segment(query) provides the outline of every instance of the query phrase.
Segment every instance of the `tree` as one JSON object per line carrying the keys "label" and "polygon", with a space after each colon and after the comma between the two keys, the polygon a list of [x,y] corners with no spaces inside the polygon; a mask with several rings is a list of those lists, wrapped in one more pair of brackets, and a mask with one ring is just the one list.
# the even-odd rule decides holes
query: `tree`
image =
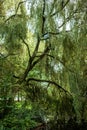
{"label": "tree", "polygon": [[[69,0],[62,1],[64,0],[33,0],[27,1],[29,0],[21,1],[23,0],[15,1],[6,1],[0,1],[0,12],[1,10],[0,19],[0,37],[1,41],[0,46],[0,59],[1,73],[0,77],[1,81],[0,86],[1,86],[0,90],[1,96],[1,104],[4,104],[0,111],[3,115],[3,110],[5,110],[5,106],[13,106],[16,96],[19,102],[21,97],[21,102],[27,106],[31,104],[31,106],[35,106],[36,110],[38,105],[40,105],[41,110],[38,109],[38,111],[44,111],[44,115],[46,112],[49,117],[49,111],[54,111],[52,118],[50,120],[54,118],[62,118],[60,119],[68,118],[72,115],[76,114],[77,118],[81,120],[81,117],[86,118],[85,116],[87,104],[86,105],[87,87],[87,81],[85,80],[87,76],[87,59],[86,52],[87,48],[86,41],[87,43],[86,24],[86,18],[87,18],[86,14],[87,10],[86,5],[87,4],[86,0],[83,1],[79,0],[75,1]],[[11,102],[12,100],[12,104],[8,105],[4,102]],[[67,105],[67,107],[64,111],[63,107]],[[5,101],[2,100],[4,96]],[[52,102],[52,107],[50,103],[50,102]],[[9,114],[9,108],[7,114]],[[27,109],[22,106],[25,110]],[[43,115],[42,112],[39,113]],[[81,101],[79,104],[79,100]],[[11,99],[11,101],[8,100]]]}

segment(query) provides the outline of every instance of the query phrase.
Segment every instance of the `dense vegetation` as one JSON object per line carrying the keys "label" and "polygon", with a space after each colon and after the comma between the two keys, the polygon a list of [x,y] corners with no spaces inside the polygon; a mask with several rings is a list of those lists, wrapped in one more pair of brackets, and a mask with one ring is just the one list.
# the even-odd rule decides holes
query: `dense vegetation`
{"label": "dense vegetation", "polygon": [[87,1],[85,0],[24,0],[26,1],[18,0],[0,0],[0,130],[56,130],[75,129],[77,125],[81,130],[83,126],[86,128],[87,114]]}

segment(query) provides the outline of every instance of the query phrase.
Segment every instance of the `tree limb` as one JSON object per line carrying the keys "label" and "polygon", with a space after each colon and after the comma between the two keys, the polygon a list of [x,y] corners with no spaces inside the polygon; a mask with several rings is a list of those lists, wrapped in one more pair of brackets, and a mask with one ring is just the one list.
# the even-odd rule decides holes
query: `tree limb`
{"label": "tree limb", "polygon": [[69,93],[67,94],[71,95],[69,92],[59,85],[55,82],[50,80],[46,80],[33,78],[28,78],[26,82],[28,83],[30,81],[43,82],[44,82],[55,85],[58,89],[60,89],[66,93]]}
{"label": "tree limb", "polygon": [[47,47],[37,60],[34,61],[34,60],[36,56],[36,54],[33,58],[32,55],[29,59],[27,67],[25,71],[19,80],[19,83],[23,83],[21,82],[25,81],[26,78],[29,72],[33,69],[35,65],[41,61],[44,57],[45,55],[48,51],[49,50],[48,47]]}
{"label": "tree limb", "polygon": [[[37,42],[36,46],[32,55],[30,55],[30,51],[28,50],[29,52],[30,58],[29,56],[27,68],[25,70],[22,76],[20,77],[19,82],[19,83],[23,83],[21,82],[25,81],[26,78],[28,74],[33,68],[35,65],[32,64],[35,57],[38,51],[39,46],[40,42],[40,39],[38,34],[37,38]],[[28,46],[26,47],[29,49]]]}

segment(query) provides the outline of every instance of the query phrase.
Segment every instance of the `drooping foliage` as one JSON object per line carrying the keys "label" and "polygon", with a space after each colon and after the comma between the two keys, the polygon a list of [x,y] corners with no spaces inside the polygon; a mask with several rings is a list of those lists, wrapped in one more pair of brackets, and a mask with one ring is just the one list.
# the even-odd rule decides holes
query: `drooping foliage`
{"label": "drooping foliage", "polygon": [[87,4],[86,0],[51,0],[28,0],[24,1],[20,0],[16,1],[17,0],[1,0],[0,3],[0,119],[1,129],[24,130],[28,128],[29,129],[44,123],[53,122],[53,128],[54,124],[57,128],[58,119],[67,122],[70,117],[77,117],[77,122],[81,122],[82,119],[87,120],[87,105],[86,101],[87,95],[87,41],[87,28],[86,24],[87,18],[86,14],[87,12]]}

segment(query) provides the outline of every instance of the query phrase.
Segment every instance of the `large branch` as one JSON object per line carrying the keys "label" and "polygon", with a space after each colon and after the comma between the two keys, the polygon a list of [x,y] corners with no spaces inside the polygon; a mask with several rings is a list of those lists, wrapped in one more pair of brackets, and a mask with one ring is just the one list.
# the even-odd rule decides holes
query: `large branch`
{"label": "large branch", "polygon": [[36,46],[33,53],[31,57],[29,58],[27,67],[23,74],[19,80],[19,83],[23,83],[21,82],[25,81],[26,78],[29,73],[34,67],[34,66],[40,62],[44,57],[45,55],[48,51],[49,50],[48,47],[47,47],[37,60],[35,60],[37,52],[38,52],[38,50],[40,42],[39,35],[38,38]]}
{"label": "large branch", "polygon": [[[27,67],[21,79],[21,81],[24,81],[26,78],[28,74],[32,69],[33,68],[32,63],[38,51],[39,46],[40,42],[39,35],[37,37],[37,43],[33,53],[29,58]],[[29,54],[30,56],[30,51]]]}
{"label": "large branch", "polygon": [[[19,83],[21,83],[26,80],[26,78],[29,73],[35,66],[37,64],[45,57],[45,55],[48,51],[49,50],[48,47],[47,47],[37,60],[34,61],[34,60],[36,56],[34,57],[30,57],[27,67],[24,73],[19,80]],[[32,58],[33,58],[33,59],[32,60]]]}
{"label": "large branch", "polygon": [[58,84],[56,82],[49,80],[40,79],[32,78],[28,78],[26,82],[29,83],[29,81],[44,82],[54,85],[59,89],[65,92],[65,93],[69,93],[67,94],[72,95],[70,93]]}

